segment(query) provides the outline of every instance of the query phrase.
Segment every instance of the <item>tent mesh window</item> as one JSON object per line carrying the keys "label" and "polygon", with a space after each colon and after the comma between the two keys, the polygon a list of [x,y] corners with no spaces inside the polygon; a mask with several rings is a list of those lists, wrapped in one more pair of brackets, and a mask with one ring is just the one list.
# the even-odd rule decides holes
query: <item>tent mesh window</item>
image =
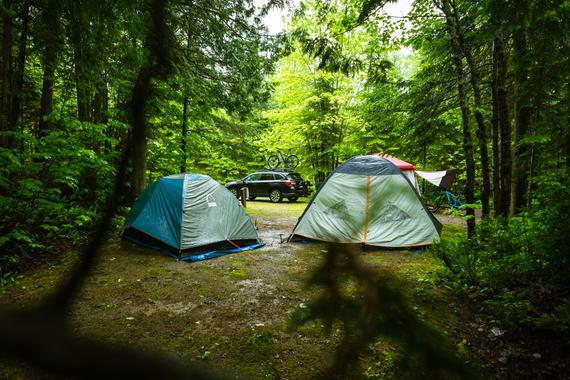
{"label": "tent mesh window", "polygon": [[325,212],[327,214],[342,217],[349,214],[348,209],[344,200],[342,200],[328,207],[327,208]]}
{"label": "tent mesh window", "polygon": [[386,209],[383,213],[383,215],[380,219],[380,222],[384,223],[385,222],[393,222],[406,220],[411,218],[411,216],[394,204],[390,202]]}

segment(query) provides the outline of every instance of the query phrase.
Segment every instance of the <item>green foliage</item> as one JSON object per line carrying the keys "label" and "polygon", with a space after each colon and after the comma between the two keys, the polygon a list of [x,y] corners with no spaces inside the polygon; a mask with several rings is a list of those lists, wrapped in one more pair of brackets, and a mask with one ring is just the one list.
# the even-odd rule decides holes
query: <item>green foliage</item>
{"label": "green foliage", "polygon": [[38,141],[33,147],[34,152],[22,160],[7,150],[0,148],[0,158],[3,170],[0,175],[0,247],[3,254],[0,258],[0,267],[5,271],[18,265],[22,260],[40,253],[56,252],[64,242],[81,242],[87,237],[96,215],[97,208],[102,198],[108,191],[114,170],[104,155],[98,155],[91,147],[105,142],[106,138],[105,129],[99,125],[88,123],[81,123],[72,119],[64,121],[66,128],[55,129]]}
{"label": "green foliage", "polygon": [[[569,288],[567,272],[570,266],[566,248],[569,244],[570,226],[564,221],[570,210],[570,188],[566,180],[550,182],[547,175],[537,181],[552,186],[543,186],[536,209],[532,214],[515,217],[505,220],[500,219],[484,220],[478,227],[477,235],[471,239],[460,236],[449,237],[431,248],[430,252],[443,261],[447,268],[451,287],[482,300],[483,309],[512,328],[528,327],[553,331],[557,333],[567,333],[570,322],[568,311],[568,299],[555,296]],[[554,173],[560,176],[563,172]]]}
{"label": "green foliage", "polygon": [[348,110],[348,103],[354,90],[353,86],[345,75],[317,71],[315,63],[301,52],[297,44],[295,49],[291,54],[280,61],[275,79],[276,83],[272,107],[264,114],[274,126],[263,135],[262,145],[266,151],[270,147],[276,147],[299,156],[300,162],[299,171],[318,185],[346,156],[342,151],[344,139],[354,124],[354,115]]}
{"label": "green foliage", "polygon": [[[144,42],[151,26],[151,3],[126,0],[118,3],[105,1],[88,3],[43,1],[32,4],[29,19],[29,35],[23,45],[16,43],[17,39],[26,37],[20,11],[14,14],[12,41],[13,63],[24,52],[23,88],[18,108],[22,113],[10,126],[5,125],[4,109],[0,110],[0,148],[0,169],[0,265],[4,271],[20,263],[24,257],[34,258],[45,253],[55,252],[64,245],[83,241],[100,212],[99,208],[112,188],[116,164],[129,132],[132,117],[130,101],[141,67],[150,67],[148,49]],[[190,171],[208,174],[220,181],[234,179],[264,164],[255,141],[266,125],[256,110],[268,97],[270,89],[265,82],[266,75],[272,71],[275,53],[253,3],[247,0],[183,2],[169,1],[165,11],[166,30],[153,32],[165,32],[164,44],[155,48],[161,51],[162,66],[173,65],[171,77],[157,76],[145,108],[148,127],[146,153],[147,181],[178,172],[183,165]],[[182,151],[183,104],[187,104],[187,121],[186,152]],[[113,220],[114,228],[119,231],[128,208]],[[19,78],[0,78],[1,84],[17,82]],[[7,66],[3,73],[16,72],[16,68]],[[8,137],[16,143],[4,145]],[[129,169],[124,182],[131,181]]]}

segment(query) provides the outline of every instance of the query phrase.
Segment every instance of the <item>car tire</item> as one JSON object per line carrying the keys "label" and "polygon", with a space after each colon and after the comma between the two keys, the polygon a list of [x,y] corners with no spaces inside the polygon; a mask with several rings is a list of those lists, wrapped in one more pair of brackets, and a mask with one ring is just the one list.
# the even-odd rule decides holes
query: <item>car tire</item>
{"label": "car tire", "polygon": [[228,190],[237,198],[239,198],[239,194],[238,193],[237,188],[233,187]]}
{"label": "car tire", "polygon": [[282,198],[282,194],[280,190],[278,189],[272,189],[269,195],[270,200],[274,203],[278,203],[281,202]]}
{"label": "car tire", "polygon": [[290,202],[292,203],[297,201],[298,199],[298,197],[290,197],[288,198],[289,202]]}

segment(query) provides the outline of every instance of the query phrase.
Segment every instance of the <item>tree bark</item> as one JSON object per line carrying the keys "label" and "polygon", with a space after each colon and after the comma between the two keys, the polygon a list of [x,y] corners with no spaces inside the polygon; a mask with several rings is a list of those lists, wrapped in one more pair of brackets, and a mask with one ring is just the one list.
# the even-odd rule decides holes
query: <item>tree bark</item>
{"label": "tree bark", "polygon": [[[570,80],[566,80],[566,125],[565,144],[564,151],[565,149],[566,158],[565,162],[566,166],[566,173],[570,175]],[[567,72],[570,72],[570,43],[566,42],[563,46],[564,53],[565,51]]]}
{"label": "tree bark", "polygon": [[493,60],[492,83],[491,87],[492,105],[491,127],[492,131],[493,178],[493,207],[495,215],[499,215],[502,213],[501,202],[501,190],[500,163],[499,156],[500,152],[499,143],[499,117],[497,91],[497,70],[496,65],[497,61],[496,54],[496,50],[493,43]]}
{"label": "tree bark", "polygon": [[26,0],[23,5],[21,18],[22,20],[22,25],[19,43],[17,64],[14,79],[14,93],[10,117],[10,128],[13,130],[17,130],[17,123],[20,115],[21,107],[21,99],[23,87],[27,48],[27,43],[29,31],[30,0]]}
{"label": "tree bark", "polygon": [[[187,169],[187,146],[188,124],[189,100],[188,90],[184,89],[183,108],[182,130],[181,141],[181,154],[182,152],[180,171],[183,173],[185,173]],[[189,24],[187,33],[186,46],[187,51],[189,52],[192,45],[192,26]]]}
{"label": "tree bark", "polygon": [[474,114],[477,125],[477,136],[479,144],[479,151],[481,162],[482,188],[481,194],[482,212],[482,216],[488,216],[490,209],[489,203],[490,193],[490,181],[489,156],[487,146],[487,130],[481,111],[483,106],[482,103],[480,87],[480,81],[477,67],[470,48],[466,44],[463,37],[463,32],[459,23],[459,18],[457,14],[455,5],[453,15],[459,43],[463,54],[469,67],[470,73],[470,81],[473,92],[473,98],[475,107]]}
{"label": "tree bark", "polygon": [[70,7],[69,11],[70,15],[70,37],[73,49],[76,85],[77,109],[77,113],[79,121],[91,121],[91,116],[89,111],[90,97],[88,88],[89,84],[87,77],[85,50],[86,50],[85,35],[86,31],[82,24],[82,4],[78,1],[73,0],[69,1]]}
{"label": "tree bark", "polygon": [[[96,82],[95,93],[93,99],[93,122],[100,124],[107,124],[108,120],[108,90],[106,74],[105,72],[102,72],[99,79]],[[107,148],[107,142],[105,142],[102,147],[102,144],[98,143],[93,148],[97,155],[99,156],[103,150]]]}
{"label": "tree bark", "polygon": [[495,56],[496,61],[495,63],[497,79],[497,96],[500,136],[501,186],[501,210],[500,214],[506,217],[510,214],[509,210],[511,195],[512,173],[511,144],[511,130],[508,100],[508,94],[506,86],[507,66],[507,58],[504,43],[502,27],[495,32],[494,47],[496,49]]}
{"label": "tree bark", "polygon": [[133,112],[132,159],[132,163],[131,200],[134,201],[146,186],[146,172],[147,142],[145,113],[147,100],[150,95],[150,91],[152,74],[149,67],[143,67],[139,72],[133,92],[132,106]]}
{"label": "tree bark", "polygon": [[59,47],[59,35],[60,31],[59,20],[60,14],[55,1],[44,4],[41,13],[42,32],[43,50],[41,58],[41,63],[43,67],[42,90],[41,95],[37,137],[40,138],[46,135],[51,128],[51,124],[46,118],[53,110],[53,95],[54,77],[57,64],[57,54]]}
{"label": "tree bark", "polygon": [[49,62],[52,58],[50,57],[46,57],[44,66],[42,90],[40,104],[40,109],[38,129],[38,137],[42,137],[51,129],[51,125],[46,118],[53,110],[53,82],[55,69],[55,65],[53,61]]}
{"label": "tree bark", "polygon": [[108,89],[106,76],[103,71],[95,89],[95,93],[93,103],[93,122],[96,123],[106,124],[108,121]]}
{"label": "tree bark", "polygon": [[188,119],[189,99],[188,95],[185,95],[183,101],[183,116],[182,125],[181,148],[182,154],[180,170],[183,173],[185,173],[187,169],[186,165],[187,157],[187,149]]}
{"label": "tree bark", "polygon": [[[0,90],[0,132],[6,133],[11,131],[9,122],[10,118],[13,95],[12,88],[12,82],[13,64],[12,60],[13,40],[13,21],[11,13],[12,0],[4,0],[2,6],[2,58],[0,72],[2,82],[2,86]],[[12,136],[6,135],[0,136],[0,147],[11,149],[14,144],[14,140]]]}
{"label": "tree bark", "polygon": [[147,149],[146,116],[145,118],[146,103],[151,94],[152,85],[151,80],[155,77],[168,73],[171,69],[171,48],[169,44],[169,32],[166,21],[167,17],[166,12],[167,0],[153,0],[151,6],[152,28],[146,35],[146,45],[150,55],[147,62],[139,71],[131,99],[132,119],[132,160],[131,201],[135,199],[146,187]]}
{"label": "tree bark", "polygon": [[[462,119],[463,141],[463,145],[466,164],[466,181],[464,193],[467,205],[475,203],[474,194],[474,185],[475,169],[473,147],[469,122],[469,111],[467,101],[467,95],[465,87],[466,77],[463,70],[462,53],[460,45],[459,37],[457,33],[457,26],[451,12],[451,8],[449,0],[442,0],[442,10],[446,18],[447,29],[450,36],[453,60],[455,68],[458,90],[458,100],[461,111]],[[467,222],[467,229],[468,237],[472,237],[475,232],[475,223],[474,210],[471,206],[466,208]]]}
{"label": "tree bark", "polygon": [[515,123],[513,165],[512,203],[511,212],[516,215],[526,207],[526,192],[528,187],[529,165],[529,153],[530,147],[522,140],[527,136],[531,119],[532,109],[528,105],[528,94],[524,88],[528,79],[528,68],[525,58],[527,51],[526,35],[524,30],[517,33],[514,38],[514,50],[516,62],[515,80],[517,93],[516,108],[516,119]]}

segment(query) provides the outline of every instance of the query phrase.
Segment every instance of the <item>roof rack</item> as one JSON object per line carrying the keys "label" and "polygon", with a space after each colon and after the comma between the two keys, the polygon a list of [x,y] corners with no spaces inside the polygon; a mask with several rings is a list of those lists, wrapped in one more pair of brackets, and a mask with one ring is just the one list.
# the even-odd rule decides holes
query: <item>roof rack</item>
{"label": "roof rack", "polygon": [[294,170],[290,168],[265,168],[258,171],[276,172],[291,172]]}

